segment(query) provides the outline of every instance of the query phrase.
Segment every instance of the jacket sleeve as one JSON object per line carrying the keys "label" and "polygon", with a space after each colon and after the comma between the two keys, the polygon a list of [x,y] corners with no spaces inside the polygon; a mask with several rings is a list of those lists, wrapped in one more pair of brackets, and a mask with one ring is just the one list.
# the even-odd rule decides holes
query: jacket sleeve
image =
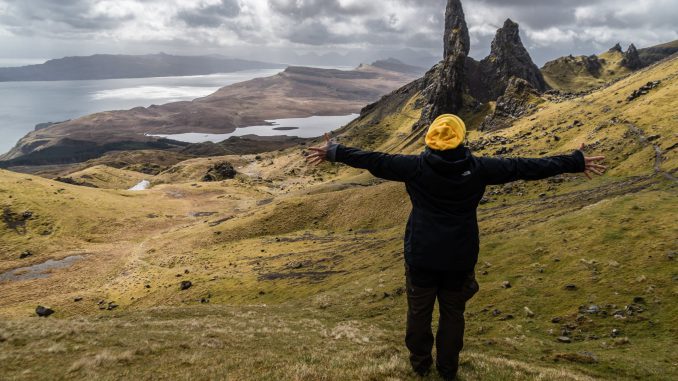
{"label": "jacket sleeve", "polygon": [[405,182],[414,179],[418,173],[419,163],[418,156],[411,155],[391,154],[376,152],[363,151],[356,148],[348,147],[336,143],[331,145],[327,155],[327,159],[332,162],[340,162],[355,168],[366,169],[374,176],[388,180]]}
{"label": "jacket sleeve", "polygon": [[564,155],[552,156],[541,158],[499,158],[485,157],[479,158],[483,169],[483,176],[486,183],[490,185],[502,184],[518,180],[536,180],[543,179],[564,173],[572,173],[583,172],[585,169],[585,162],[583,153],[579,150],[575,150],[571,155]]}

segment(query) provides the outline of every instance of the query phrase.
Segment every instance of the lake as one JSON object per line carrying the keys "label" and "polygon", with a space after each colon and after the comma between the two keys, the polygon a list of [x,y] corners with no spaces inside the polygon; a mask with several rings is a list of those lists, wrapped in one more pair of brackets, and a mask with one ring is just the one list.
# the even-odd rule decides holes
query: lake
{"label": "lake", "polygon": [[221,74],[197,76],[71,81],[0,82],[0,153],[4,153],[11,149],[20,138],[34,129],[35,125],[40,123],[62,121],[101,111],[114,110],[125,110],[140,106],[190,100],[211,94],[221,87],[255,78],[275,75],[284,69],[264,69]]}
{"label": "lake", "polygon": [[314,116],[303,118],[293,118],[266,120],[271,125],[246,126],[248,127],[237,128],[234,132],[225,134],[187,133],[168,135],[148,135],[150,136],[167,138],[179,141],[193,143],[198,143],[211,141],[216,143],[227,139],[232,136],[256,135],[263,136],[271,136],[282,135],[295,136],[305,138],[317,137],[343,126],[359,116],[359,113],[339,116]]}

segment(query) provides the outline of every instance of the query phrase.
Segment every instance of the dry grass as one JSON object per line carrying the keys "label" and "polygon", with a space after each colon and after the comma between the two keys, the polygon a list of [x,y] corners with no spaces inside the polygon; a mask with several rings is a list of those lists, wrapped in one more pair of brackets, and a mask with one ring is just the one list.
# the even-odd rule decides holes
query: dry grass
{"label": "dry grass", "polygon": [[[339,166],[305,167],[300,148],[255,156],[212,158],[233,161],[241,174],[236,179],[218,183],[196,182],[211,160],[196,159],[178,163],[175,170],[155,177],[153,190],[139,193],[72,186],[37,177],[0,171],[0,204],[16,212],[33,211],[24,235],[0,223],[0,271],[85,252],[86,258],[70,267],[53,271],[48,278],[0,284],[0,375],[9,380],[40,379],[46,374],[66,379],[397,380],[415,379],[408,368],[403,340],[404,316],[402,234],[409,207],[402,184],[380,183],[363,172]],[[493,133],[511,139],[512,155],[531,156],[568,151],[584,140],[593,144],[592,152],[607,154],[611,169],[608,175],[589,182],[579,175],[564,176],[557,182],[518,183],[487,189],[490,202],[480,207],[481,257],[477,272],[482,291],[469,303],[466,347],[460,372],[461,380],[547,380],[554,379],[667,380],[676,378],[675,347],[676,292],[673,259],[677,246],[675,182],[666,177],[676,171],[675,132],[678,59],[642,71],[594,94],[563,103],[544,103],[534,115],[519,120],[509,129]],[[386,150],[418,151],[417,135],[409,130],[417,112],[412,107],[416,93],[346,127],[343,142]],[[661,78],[661,86],[633,103],[624,102],[625,96],[646,82]],[[642,297],[643,312],[614,319],[611,313],[633,303],[635,297]],[[49,305],[57,311],[53,317],[39,320],[32,312],[37,304]],[[594,303],[609,315],[581,313],[580,307]],[[567,345],[555,341],[565,328],[574,341]],[[112,311],[98,309],[99,299],[120,305]],[[17,253],[29,249],[35,256],[19,261]],[[190,279],[194,287],[180,292],[179,282]],[[629,340],[609,337],[613,328]],[[492,154],[498,147],[490,146],[478,154]],[[563,289],[568,282],[578,285],[574,292]],[[511,280],[512,289],[500,288],[503,280]],[[656,147],[661,151],[662,162],[656,163]],[[474,130],[470,138],[488,137]],[[524,306],[535,314],[525,315]]]}

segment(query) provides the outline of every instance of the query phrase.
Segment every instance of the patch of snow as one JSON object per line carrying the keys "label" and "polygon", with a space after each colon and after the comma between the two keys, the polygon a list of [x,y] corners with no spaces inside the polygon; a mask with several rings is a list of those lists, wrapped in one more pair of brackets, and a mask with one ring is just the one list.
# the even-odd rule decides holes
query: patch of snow
{"label": "patch of snow", "polygon": [[151,184],[150,182],[146,180],[143,180],[133,187],[128,189],[128,190],[133,191],[141,191],[146,190],[150,188]]}

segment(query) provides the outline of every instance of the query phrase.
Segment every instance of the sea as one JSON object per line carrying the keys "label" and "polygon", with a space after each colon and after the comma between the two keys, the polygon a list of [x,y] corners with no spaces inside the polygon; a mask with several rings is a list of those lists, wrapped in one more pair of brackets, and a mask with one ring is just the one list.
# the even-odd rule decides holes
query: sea
{"label": "sea", "polygon": [[[206,96],[224,86],[260,77],[273,76],[283,69],[258,69],[231,73],[193,76],[98,80],[60,81],[0,82],[0,154],[9,151],[19,139],[34,129],[36,124],[69,120],[92,113],[111,110],[125,110],[141,106],[145,107],[177,101],[184,101]],[[335,129],[346,123],[349,116],[313,117],[310,124],[295,120],[292,125],[283,120],[272,121],[277,125],[261,127],[248,132],[263,135],[277,135],[306,136],[310,133],[318,136],[327,131]],[[202,138],[191,135],[188,140],[195,142],[213,140],[222,136],[206,136]],[[299,128],[282,130],[270,128],[275,126],[294,127]],[[344,70],[351,69],[346,67],[335,67]]]}

